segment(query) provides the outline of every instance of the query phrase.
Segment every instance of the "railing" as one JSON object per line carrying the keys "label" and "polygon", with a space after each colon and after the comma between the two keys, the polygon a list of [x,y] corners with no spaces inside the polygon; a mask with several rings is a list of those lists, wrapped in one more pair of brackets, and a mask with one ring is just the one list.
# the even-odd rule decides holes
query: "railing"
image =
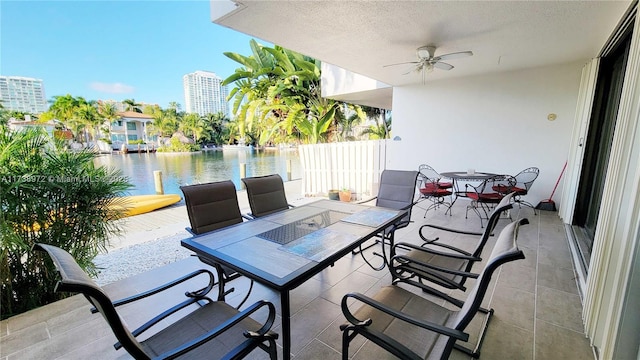
{"label": "railing", "polygon": [[386,154],[386,140],[370,140],[364,141],[303,145],[299,146],[300,160],[303,168],[302,185],[302,192],[304,196],[326,195],[330,189],[350,189],[357,200],[377,194],[378,185],[380,174],[384,169]]}

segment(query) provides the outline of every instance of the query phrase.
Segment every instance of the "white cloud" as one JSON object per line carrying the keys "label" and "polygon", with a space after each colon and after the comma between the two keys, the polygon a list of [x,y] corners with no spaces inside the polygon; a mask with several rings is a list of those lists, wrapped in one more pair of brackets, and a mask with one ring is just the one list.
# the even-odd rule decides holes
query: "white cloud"
{"label": "white cloud", "polygon": [[132,86],[120,83],[112,83],[92,82],[89,87],[94,90],[107,93],[119,94],[134,93],[134,87]]}

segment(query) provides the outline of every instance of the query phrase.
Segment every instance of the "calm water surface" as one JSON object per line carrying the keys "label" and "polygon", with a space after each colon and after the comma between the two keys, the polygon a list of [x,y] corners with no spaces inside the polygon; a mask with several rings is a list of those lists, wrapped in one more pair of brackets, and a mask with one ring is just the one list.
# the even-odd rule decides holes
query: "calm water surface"
{"label": "calm water surface", "polygon": [[178,194],[182,196],[179,186],[216,181],[227,180],[233,181],[237,189],[241,189],[240,172],[240,163],[246,163],[246,177],[259,176],[277,173],[286,181],[287,177],[287,161],[291,159],[291,179],[299,179],[302,175],[302,171],[297,150],[273,151],[233,150],[225,150],[186,154],[153,154],[139,153],[102,155],[95,161],[99,165],[110,166],[121,170],[123,174],[129,178],[134,187],[128,192],[133,195],[155,194],[155,189],[153,171],[158,170],[162,171],[164,190],[165,194]]}

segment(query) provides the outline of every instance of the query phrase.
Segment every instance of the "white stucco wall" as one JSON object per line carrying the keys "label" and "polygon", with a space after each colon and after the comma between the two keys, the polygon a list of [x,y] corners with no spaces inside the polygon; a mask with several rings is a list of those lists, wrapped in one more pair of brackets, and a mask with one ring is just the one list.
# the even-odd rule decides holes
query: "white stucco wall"
{"label": "white stucco wall", "polygon": [[[389,151],[387,168],[400,169],[416,169],[422,163],[430,164],[440,172],[473,170],[486,172],[515,174],[525,168],[532,166],[540,167],[540,174],[526,200],[534,204],[549,197],[567,157],[580,83],[581,71],[584,62],[578,62],[505,73],[431,82],[421,85],[394,88],[393,105],[392,137],[400,136],[401,141],[393,141]],[[556,121],[548,121],[547,116],[552,113],[557,115]],[[553,197],[558,204],[561,184]]]}
{"label": "white stucco wall", "polygon": [[389,87],[389,85],[362,75],[355,73],[331,64],[323,62],[321,65],[321,77],[322,87],[321,89],[323,97],[332,97],[338,95],[370,91]]}

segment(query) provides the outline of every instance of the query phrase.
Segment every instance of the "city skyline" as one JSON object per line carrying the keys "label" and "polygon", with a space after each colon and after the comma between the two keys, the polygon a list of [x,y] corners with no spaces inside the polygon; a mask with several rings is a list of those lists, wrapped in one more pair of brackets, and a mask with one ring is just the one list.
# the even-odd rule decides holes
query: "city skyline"
{"label": "city skyline", "polygon": [[[0,75],[43,79],[47,100],[63,95],[81,96],[88,100],[115,100],[134,99],[138,102],[156,103],[165,108],[172,102],[180,103],[184,109],[183,75],[199,70],[213,72],[223,79],[232,74],[240,65],[223,55],[226,51],[251,55],[249,43],[251,37],[212,23],[209,16],[210,2],[203,1],[167,2],[143,1],[126,2],[88,1],[1,1],[0,6],[0,42]],[[267,46],[271,44],[255,39]]]}

